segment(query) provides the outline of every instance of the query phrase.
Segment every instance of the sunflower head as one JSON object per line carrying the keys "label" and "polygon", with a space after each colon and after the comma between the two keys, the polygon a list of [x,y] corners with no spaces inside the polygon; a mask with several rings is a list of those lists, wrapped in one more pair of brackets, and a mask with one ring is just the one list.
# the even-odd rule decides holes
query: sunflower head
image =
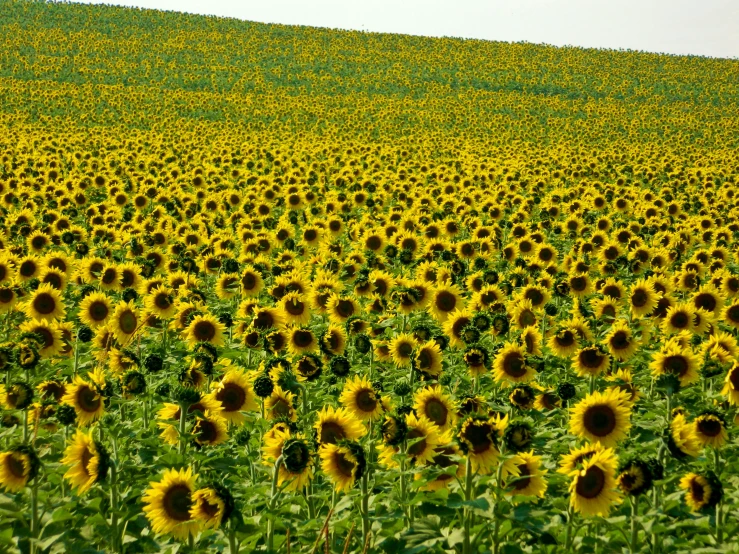
{"label": "sunflower head", "polygon": [[687,504],[693,512],[708,511],[712,510],[721,500],[723,496],[723,488],[722,484],[716,475],[709,470],[706,474],[689,473],[682,478],[680,482],[680,488],[685,489],[685,500]]}
{"label": "sunflower head", "polygon": [[4,487],[8,492],[19,492],[32,480],[37,476],[40,466],[40,461],[34,449],[28,445],[19,445],[8,451],[0,453],[0,486]]}
{"label": "sunflower head", "polygon": [[401,444],[405,439],[408,429],[406,423],[405,418],[399,415],[393,414],[385,414],[385,416],[381,426],[381,431],[384,444],[395,447]]}
{"label": "sunflower head", "polygon": [[229,490],[223,486],[217,483],[213,483],[208,486],[198,490],[192,495],[192,503],[190,511],[192,518],[201,522],[205,528],[218,529],[224,520],[228,520],[235,508],[235,500]]}
{"label": "sunflower head", "polygon": [[514,421],[505,428],[503,436],[503,441],[507,449],[512,452],[522,452],[526,450],[530,447],[533,440],[533,429],[531,424],[525,421]]}
{"label": "sunflower head", "polygon": [[637,457],[633,457],[621,463],[617,473],[617,483],[620,490],[625,494],[632,496],[637,496],[646,492],[652,488],[653,480],[660,478],[655,476],[653,472],[654,464],[658,460],[643,460]]}

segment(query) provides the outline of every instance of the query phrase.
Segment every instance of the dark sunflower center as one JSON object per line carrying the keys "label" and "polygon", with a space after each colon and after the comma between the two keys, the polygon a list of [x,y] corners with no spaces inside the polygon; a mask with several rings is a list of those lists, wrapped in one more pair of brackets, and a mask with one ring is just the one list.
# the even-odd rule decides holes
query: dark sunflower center
{"label": "dark sunflower center", "polygon": [[94,453],[90,451],[90,449],[86,447],[82,454],[80,461],[80,465],[82,469],[88,477],[92,476],[91,472],[90,463],[94,457]]}
{"label": "dark sunflower center", "polygon": [[693,498],[696,502],[701,502],[704,500],[705,492],[703,487],[696,479],[691,480],[691,494]]}
{"label": "dark sunflower center", "polygon": [[105,302],[100,301],[96,301],[91,303],[88,309],[88,313],[91,319],[97,322],[105,320],[109,314],[109,309]]}
{"label": "dark sunflower center", "polygon": [[221,402],[223,409],[227,412],[232,412],[240,410],[246,401],[246,392],[242,387],[234,383],[227,383],[217,392],[216,396],[217,400]]}
{"label": "dark sunflower center", "polygon": [[524,376],[526,371],[524,360],[520,353],[516,352],[506,354],[503,364],[503,368],[505,373],[510,376],[516,378]]}
{"label": "dark sunflower center", "polygon": [[210,518],[217,517],[219,510],[219,504],[211,504],[207,499],[203,499],[200,505],[200,510],[206,514]]}
{"label": "dark sunflower center", "polygon": [[15,477],[19,478],[23,478],[25,475],[25,469],[22,455],[13,453],[6,458],[6,467],[11,474]]}
{"label": "dark sunflower center", "polygon": [[599,368],[604,357],[601,353],[597,348],[590,347],[583,350],[580,354],[579,358],[582,365],[588,368]]}
{"label": "dark sunflower center", "polygon": [[557,344],[561,347],[568,347],[572,346],[575,342],[575,336],[573,332],[569,330],[565,330],[556,335],[556,340]]}
{"label": "dark sunflower center", "polygon": [[135,281],[135,273],[131,271],[127,270],[122,272],[121,279],[121,285],[125,288],[131,287]]}
{"label": "dark sunflower center", "polygon": [[397,353],[400,358],[406,359],[410,357],[412,353],[413,347],[412,343],[406,342],[401,342],[397,347]]}
{"label": "dark sunflower center", "polygon": [[344,439],[346,436],[344,429],[341,424],[335,421],[327,421],[321,424],[320,438],[320,442],[324,444],[335,444],[340,440]]}
{"label": "dark sunflower center", "polygon": [[694,300],[694,304],[698,309],[702,308],[712,313],[716,308],[717,304],[717,299],[711,294],[703,293],[696,296]]}
{"label": "dark sunflower center", "polygon": [[604,287],[603,292],[604,295],[607,296],[617,299],[621,298],[621,292],[619,288],[615,286],[611,285]]}
{"label": "dark sunflower center", "polygon": [[637,308],[641,308],[647,304],[649,297],[646,291],[641,289],[637,289],[632,295],[631,300],[633,306]]}
{"label": "dark sunflower center", "polygon": [[210,443],[216,440],[218,434],[216,426],[210,421],[205,419],[200,419],[197,426],[197,431],[198,441],[204,443]]}
{"label": "dark sunflower center", "polygon": [[570,288],[575,291],[579,292],[585,290],[587,284],[587,280],[581,276],[571,278],[570,283]]}
{"label": "dark sunflower center", "polygon": [[454,310],[456,306],[457,301],[456,296],[452,293],[448,291],[440,291],[437,295],[435,300],[435,304],[438,310],[445,312],[450,312]]}
{"label": "dark sunflower center", "polygon": [[33,306],[35,310],[39,313],[43,315],[47,315],[53,313],[56,307],[56,301],[53,296],[48,293],[40,293],[34,298],[33,302]]}
{"label": "dark sunflower center", "polygon": [[44,278],[43,282],[49,284],[54,288],[58,290],[62,288],[63,281],[59,275],[54,273],[48,273]]}
{"label": "dark sunflower center", "polygon": [[361,411],[366,412],[372,412],[376,409],[377,405],[377,400],[374,391],[367,389],[361,389],[356,395],[356,404]]}
{"label": "dark sunflower center", "polygon": [[407,440],[414,443],[409,446],[407,450],[408,454],[415,457],[421,455],[425,451],[427,442],[424,433],[418,429],[411,429],[407,434]]}
{"label": "dark sunflower center", "polygon": [[531,473],[527,464],[517,465],[519,472],[519,476],[513,484],[514,490],[522,490],[526,488],[529,484],[531,480]]}
{"label": "dark sunflower center", "polygon": [[197,340],[201,342],[209,342],[214,338],[216,334],[216,330],[213,324],[209,321],[198,321],[195,326],[193,333]]}
{"label": "dark sunflower center", "polygon": [[37,267],[35,263],[31,261],[26,261],[21,264],[19,268],[19,273],[24,277],[30,277],[36,273]]}
{"label": "dark sunflower center", "polygon": [[122,332],[126,334],[132,334],[136,330],[137,324],[137,319],[135,314],[131,311],[125,311],[120,315],[119,320],[119,326]]}
{"label": "dark sunflower center", "polygon": [[624,331],[617,331],[611,339],[610,343],[613,348],[617,350],[627,349],[629,345],[629,339],[628,334]]}
{"label": "dark sunflower center", "polygon": [[336,306],[336,313],[340,316],[344,318],[348,318],[354,314],[354,306],[352,302],[348,300],[339,300]]}
{"label": "dark sunflower center", "polygon": [[722,424],[717,418],[711,417],[699,419],[698,428],[701,434],[709,437],[713,437],[717,436],[721,433],[722,429]]}
{"label": "dark sunflower center", "polygon": [[94,413],[101,407],[102,398],[93,390],[87,386],[82,386],[77,393],[77,404],[82,411],[89,413]]}
{"label": "dark sunflower center", "polygon": [[430,398],[425,405],[424,410],[426,417],[439,426],[442,427],[447,424],[448,414],[448,410],[445,404],[440,400],[436,398]]}
{"label": "dark sunflower center", "polygon": [[372,236],[367,239],[366,244],[367,248],[374,251],[379,249],[381,247],[382,243],[381,238],[377,236]]}
{"label": "dark sunflower center", "polygon": [[537,289],[528,289],[525,294],[525,298],[531,301],[534,306],[538,306],[543,302],[544,298],[543,294]]}
{"label": "dark sunflower center", "polygon": [[465,354],[465,360],[467,364],[474,367],[484,365],[484,355],[480,351],[476,350],[472,350]]}
{"label": "dark sunflower center", "polygon": [[304,239],[308,242],[314,241],[317,237],[318,236],[316,231],[314,230],[307,230],[304,234]]}
{"label": "dark sunflower center", "polygon": [[293,335],[293,342],[297,347],[301,348],[305,348],[310,346],[313,342],[313,333],[309,330],[296,330]]}
{"label": "dark sunflower center", "polygon": [[598,437],[604,437],[609,435],[615,430],[617,422],[615,414],[612,408],[606,405],[596,405],[587,409],[583,417],[583,425],[588,432]]}
{"label": "dark sunflower center", "polygon": [[348,478],[352,478],[356,465],[356,464],[347,458],[344,454],[340,452],[336,452],[334,459],[334,463],[338,471],[344,476]]}
{"label": "dark sunflower center", "polygon": [[605,487],[606,478],[605,473],[602,469],[597,466],[591,466],[586,472],[584,476],[578,477],[576,488],[576,493],[580,496],[587,499],[592,499],[598,497]]}
{"label": "dark sunflower center", "polygon": [[688,314],[684,312],[677,312],[672,315],[671,319],[671,323],[674,328],[680,329],[687,328],[690,322]]}
{"label": "dark sunflower center", "polygon": [[462,435],[465,441],[471,445],[473,453],[478,454],[485,452],[493,446],[492,436],[493,430],[489,424],[486,423],[470,424],[462,431]]}
{"label": "dark sunflower center", "polygon": [[15,296],[14,292],[9,288],[0,288],[0,303],[7,304],[13,300]]}
{"label": "dark sunflower center", "polygon": [[[421,370],[430,368],[432,364],[432,354],[426,349],[422,349],[424,350],[419,351],[416,357],[416,359],[418,366]],[[739,376],[739,372],[737,372],[738,377]]]}
{"label": "dark sunflower center", "polygon": [[172,303],[169,294],[165,293],[160,293],[155,296],[155,304],[160,310],[165,310],[171,307]]}
{"label": "dark sunflower center", "polygon": [[281,398],[278,398],[274,404],[272,408],[273,413],[279,417],[284,416],[288,416],[290,413],[290,409],[291,407],[288,402]]}
{"label": "dark sunflower center", "polygon": [[162,505],[164,510],[169,518],[179,522],[190,521],[190,511],[192,504],[190,489],[185,485],[175,485],[167,490],[162,500]]}
{"label": "dark sunflower center", "polygon": [[116,270],[112,268],[106,269],[101,277],[101,280],[104,284],[109,285],[113,283],[118,277]]}
{"label": "dark sunflower center", "polygon": [[298,316],[302,315],[305,311],[305,304],[299,300],[294,299],[286,303],[285,308],[288,313],[294,316]]}
{"label": "dark sunflower center", "polygon": [[270,327],[274,324],[274,319],[271,313],[267,311],[260,311],[256,316],[253,322],[254,327],[258,329],[266,329]]}
{"label": "dark sunflower center", "polygon": [[665,371],[679,377],[685,375],[689,368],[688,363],[685,357],[681,355],[673,355],[665,358],[663,365]]}

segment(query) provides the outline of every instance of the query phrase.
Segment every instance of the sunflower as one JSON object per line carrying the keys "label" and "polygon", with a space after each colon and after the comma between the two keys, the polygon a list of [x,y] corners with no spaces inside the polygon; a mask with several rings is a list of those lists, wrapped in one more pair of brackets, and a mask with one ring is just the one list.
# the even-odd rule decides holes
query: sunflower
{"label": "sunflower", "polygon": [[562,401],[555,391],[551,390],[542,390],[536,397],[533,407],[540,411],[549,411],[561,407]]}
{"label": "sunflower", "polygon": [[617,301],[624,299],[626,295],[624,287],[620,282],[612,278],[608,278],[603,285],[600,290],[603,295]]}
{"label": "sunflower", "polygon": [[423,465],[431,461],[435,454],[435,448],[440,445],[441,439],[438,428],[435,424],[424,416],[416,416],[413,412],[406,415],[405,422],[407,427],[406,440],[407,446],[405,451],[415,465]]}
{"label": "sunflower", "polygon": [[447,319],[450,314],[456,310],[463,310],[465,302],[462,296],[462,292],[456,285],[442,284],[433,288],[430,301],[428,308],[430,314],[438,321],[442,323]]}
{"label": "sunflower", "polygon": [[348,492],[362,476],[366,468],[366,463],[364,453],[360,445],[354,441],[343,440],[337,444],[330,443],[322,445],[318,452],[321,460],[321,468],[333,484],[337,492]]}
{"label": "sunflower", "polygon": [[457,431],[456,439],[463,453],[470,458],[473,471],[485,475],[491,473],[494,466],[497,462],[500,453],[498,447],[500,421],[494,418],[477,415],[472,415],[465,418],[460,424]]}
{"label": "sunflower", "polygon": [[340,400],[343,406],[355,417],[361,421],[375,420],[382,416],[383,407],[381,402],[368,379],[364,377],[355,376],[351,379],[346,381]]}
{"label": "sunflower", "polygon": [[70,482],[72,487],[77,489],[77,494],[83,494],[95,484],[105,479],[109,464],[109,457],[103,445],[93,439],[93,431],[87,433],[77,430],[75,436],[66,448],[62,464],[71,466],[63,477]]}
{"label": "sunflower", "polygon": [[588,459],[583,462],[583,468],[574,470],[569,474],[572,479],[569,489],[570,493],[570,504],[574,510],[586,517],[596,515],[607,517],[611,507],[620,501],[620,497],[616,489],[616,481],[615,477],[617,461],[612,449],[595,451]]}
{"label": "sunflower", "polygon": [[713,473],[709,473],[705,476],[694,473],[689,473],[680,480],[680,488],[686,491],[685,496],[685,501],[689,508],[694,512],[706,511],[716,506],[723,496],[723,488],[719,480]]}
{"label": "sunflower", "polygon": [[291,292],[282,297],[279,303],[284,319],[287,323],[297,325],[305,325],[309,323],[311,318],[311,311],[307,300],[300,294],[296,292]]}
{"label": "sunflower", "polygon": [[105,376],[98,370],[88,373],[90,383],[79,376],[75,376],[73,381],[66,386],[65,393],[62,398],[62,402],[73,407],[77,415],[79,425],[85,426],[99,419],[102,415],[104,411],[104,404],[105,400],[99,392],[100,388],[105,386]]}
{"label": "sunflower", "polygon": [[140,318],[133,301],[127,302],[121,300],[116,307],[111,317],[110,325],[115,336],[121,345],[126,346],[133,337],[140,324]]}
{"label": "sunflower", "polygon": [[416,392],[414,396],[414,403],[413,407],[417,414],[425,417],[437,426],[440,432],[444,432],[455,426],[457,421],[456,408],[454,401],[444,393],[440,385],[428,386]]}
{"label": "sunflower", "polygon": [[321,350],[335,356],[343,355],[346,349],[347,341],[346,331],[341,327],[334,325],[329,325],[328,327],[321,337],[320,342],[320,346]]}
{"label": "sunflower", "polygon": [[687,457],[695,458],[699,456],[701,449],[701,442],[697,434],[694,426],[686,421],[684,414],[678,413],[671,419],[667,445],[671,454],[679,459],[683,459]]}
{"label": "sunflower", "polygon": [[597,392],[589,395],[570,409],[571,416],[570,423],[570,429],[573,434],[593,442],[598,442],[607,448],[613,446],[628,435],[631,426],[630,419],[630,408],[625,396],[621,391],[614,390],[605,393]]}
{"label": "sunflower", "polygon": [[334,293],[329,298],[327,304],[327,309],[330,321],[338,325],[344,324],[350,317],[360,314],[361,308],[357,301],[350,297],[341,295]]}
{"label": "sunflower", "polygon": [[62,331],[56,324],[42,320],[30,320],[25,322],[20,326],[20,330],[24,333],[32,333],[37,335],[42,338],[42,342],[38,346],[38,353],[42,359],[50,358],[59,354],[63,351],[65,346],[62,339]]}
{"label": "sunflower", "polygon": [[242,412],[249,411],[254,411],[258,409],[258,405],[255,394],[247,374],[241,370],[236,368],[228,370],[222,379],[215,385],[212,395],[222,406],[222,412],[219,414],[231,424],[239,425],[243,423],[246,419]]}
{"label": "sunflower", "polygon": [[525,349],[512,343],[505,343],[496,356],[494,363],[494,371],[496,380],[516,383],[527,382],[534,378],[536,373],[533,368],[526,364],[525,357],[526,354]]}
{"label": "sunflower", "polygon": [[726,299],[722,293],[710,284],[704,284],[694,294],[691,300],[693,307],[697,310],[703,309],[714,317],[718,316],[723,308]]}
{"label": "sunflower", "polygon": [[638,342],[633,336],[632,332],[627,323],[623,320],[617,320],[611,327],[605,338],[604,343],[607,347],[611,355],[616,359],[620,361],[626,361],[634,355],[638,347]]}
{"label": "sunflower", "polygon": [[330,444],[335,444],[344,439],[352,441],[357,440],[366,434],[367,430],[346,408],[341,407],[336,409],[331,406],[324,405],[318,415],[318,420],[314,426],[316,433],[316,439],[321,445]]}
{"label": "sunflower", "polygon": [[569,287],[570,293],[574,298],[582,298],[592,293],[593,291],[593,285],[587,273],[573,272],[566,281]]}
{"label": "sunflower", "polygon": [[156,315],[160,319],[166,320],[172,318],[175,314],[177,310],[174,297],[174,291],[169,287],[165,285],[160,285],[147,294],[145,302],[145,306],[149,313]]}
{"label": "sunflower", "polygon": [[729,403],[734,406],[739,405],[739,362],[735,362],[728,371],[724,380],[724,385],[720,393],[726,396]]}
{"label": "sunflower", "polygon": [[694,419],[693,423],[696,436],[703,447],[710,446],[716,448],[723,446],[728,441],[728,434],[725,420],[718,412],[712,411],[706,411]]}
{"label": "sunflower", "polygon": [[557,472],[568,476],[573,471],[582,469],[585,462],[591,458],[595,454],[605,449],[600,443],[596,442],[597,443],[590,443],[574,449],[567,454],[563,455],[560,460],[560,467]]}
{"label": "sunflower", "polygon": [[297,413],[295,409],[295,396],[292,392],[282,389],[279,385],[275,385],[271,395],[265,399],[264,405],[267,417],[272,420],[277,419],[286,418],[292,421],[297,421]]}
{"label": "sunflower", "polygon": [[610,358],[607,352],[603,351],[602,347],[595,345],[591,345],[580,349],[573,357],[573,366],[579,376],[584,377],[598,375],[605,371],[610,362]]}
{"label": "sunflower", "polygon": [[415,368],[422,373],[430,377],[438,377],[442,372],[442,367],[443,355],[441,349],[435,340],[429,340],[417,348],[414,356]]}
{"label": "sunflower", "polygon": [[10,284],[0,285],[0,315],[11,311],[18,300],[18,294],[15,287]]}
{"label": "sunflower", "polygon": [[658,302],[661,295],[654,288],[653,283],[648,280],[642,279],[635,282],[632,287],[629,296],[629,304],[632,316],[636,318],[644,317],[652,313]]}
{"label": "sunflower", "polygon": [[78,317],[82,323],[93,329],[103,326],[108,322],[112,314],[112,305],[110,299],[106,294],[98,292],[93,292],[85,297],[80,304]]}
{"label": "sunflower", "polygon": [[254,309],[251,325],[253,328],[259,331],[265,331],[271,329],[280,329],[284,324],[284,317],[281,311],[277,309],[268,307],[262,307]]}
{"label": "sunflower", "polygon": [[391,357],[397,367],[409,367],[412,362],[413,351],[417,344],[414,335],[406,332],[398,335],[391,340],[389,345],[390,349]]}
{"label": "sunflower", "polygon": [[208,313],[204,315],[198,315],[193,318],[189,325],[184,331],[189,348],[193,348],[197,344],[201,342],[206,342],[214,346],[224,346],[224,325],[216,318]]}
{"label": "sunflower", "polygon": [[566,325],[562,325],[552,331],[548,340],[547,345],[552,352],[557,356],[565,358],[572,356],[573,353],[578,350],[579,344],[578,334],[576,329]]}
{"label": "sunflower", "polygon": [[527,496],[544,497],[547,487],[547,483],[544,477],[546,470],[541,470],[542,462],[541,457],[534,455],[533,451],[523,453],[519,453],[514,457],[515,471],[510,475],[504,475],[506,492],[506,496]]}
{"label": "sunflower", "polygon": [[30,295],[30,299],[25,304],[25,312],[28,318],[46,321],[50,321],[63,318],[65,314],[65,308],[61,298],[60,292],[51,285],[46,283],[41,285]]}
{"label": "sunflower", "polygon": [[200,522],[204,528],[216,529],[219,528],[223,521],[229,519],[234,507],[234,502],[230,493],[226,490],[219,486],[202,488],[194,492],[191,497],[191,503],[190,514],[193,519]]}
{"label": "sunflower", "polygon": [[[450,346],[454,348],[461,348],[465,346],[465,343],[471,341],[465,335],[465,329],[471,324],[472,318],[472,313],[466,310],[454,310],[448,317],[442,326],[445,334],[450,340]],[[476,342],[476,339],[471,339],[472,342]]]}
{"label": "sunflower", "polygon": [[170,534],[181,540],[187,539],[189,535],[196,535],[200,528],[200,521],[192,517],[193,496],[197,475],[193,474],[191,468],[177,470],[171,469],[165,470],[160,482],[151,482],[142,499],[144,506],[143,510],[146,516],[150,520],[152,528],[157,534]]}
{"label": "sunflower", "polygon": [[282,486],[284,483],[288,483],[284,489],[288,491],[295,491],[304,489],[313,478],[312,455],[308,446],[300,435],[293,436],[289,430],[277,430],[269,435],[265,434],[263,450],[265,461],[274,463],[282,456],[282,461],[278,470],[278,485]]}
{"label": "sunflower", "polygon": [[661,325],[661,329],[664,334],[671,334],[678,333],[684,330],[693,331],[695,327],[695,310],[691,305],[684,303],[678,303],[668,308],[664,319]]}
{"label": "sunflower", "polygon": [[591,299],[591,306],[594,312],[595,317],[608,323],[612,323],[618,315],[619,309],[619,304],[610,297],[605,297],[601,299]]}
{"label": "sunflower", "polygon": [[0,453],[0,485],[7,491],[11,493],[18,493],[32,480],[37,476],[40,465],[40,461],[34,450],[30,447],[25,445],[16,447],[10,450]]}
{"label": "sunflower", "polygon": [[527,327],[521,332],[520,339],[521,342],[524,346],[527,354],[531,356],[540,356],[542,353],[541,347],[542,339],[541,333],[534,327]]}
{"label": "sunflower", "polygon": [[202,416],[197,416],[192,431],[196,443],[201,446],[207,445],[214,446],[223,443],[228,439],[227,424],[227,420],[221,416],[222,410],[214,412],[206,410]]}
{"label": "sunflower", "polygon": [[683,387],[699,380],[699,370],[701,359],[696,355],[688,347],[682,347],[676,340],[672,339],[665,342],[660,350],[655,352],[650,367],[655,378],[661,375],[673,375],[677,377]]}

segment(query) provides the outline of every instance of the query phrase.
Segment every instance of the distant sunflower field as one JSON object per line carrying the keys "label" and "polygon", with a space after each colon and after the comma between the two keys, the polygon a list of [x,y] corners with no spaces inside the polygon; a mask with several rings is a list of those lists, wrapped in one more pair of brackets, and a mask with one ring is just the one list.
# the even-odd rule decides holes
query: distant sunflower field
{"label": "distant sunflower field", "polygon": [[16,553],[337,553],[739,553],[739,132],[739,61],[303,28],[117,7],[0,0],[0,551]]}

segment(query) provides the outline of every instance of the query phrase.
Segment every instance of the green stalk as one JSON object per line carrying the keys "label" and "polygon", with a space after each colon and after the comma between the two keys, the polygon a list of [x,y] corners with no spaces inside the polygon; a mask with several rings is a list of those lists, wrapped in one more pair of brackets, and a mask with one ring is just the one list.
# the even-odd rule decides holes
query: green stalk
{"label": "green stalk", "polygon": [[[717,547],[721,545],[723,541],[722,514],[722,501],[719,501],[716,506],[715,518],[716,530],[716,539]],[[721,479],[721,463],[719,449],[714,447],[713,451],[714,457],[714,470],[717,478]]]}
{"label": "green stalk", "polygon": [[[470,506],[465,506],[463,514],[464,520],[463,554],[471,554],[471,535],[472,514]],[[468,452],[466,460],[465,488],[464,493],[466,502],[470,501],[472,497],[473,482],[473,478],[471,458]]]}
{"label": "green stalk", "polygon": [[23,443],[26,444],[28,443],[28,408],[24,409],[23,428]]}
{"label": "green stalk", "polygon": [[184,405],[180,403],[180,410],[179,433],[179,454],[184,456],[186,452],[186,448],[187,444],[185,439],[186,427],[186,416],[189,406]]}
{"label": "green stalk", "polygon": [[78,339],[79,329],[75,338],[74,349],[73,375],[73,377],[77,375],[79,364],[79,337]]}
{"label": "green stalk", "polygon": [[630,496],[631,510],[631,530],[630,551],[634,554],[638,551],[638,524],[637,526],[638,510],[639,496]]}
{"label": "green stalk", "polygon": [[267,552],[272,552],[274,543],[274,518],[272,512],[274,509],[275,502],[277,495],[277,486],[279,473],[279,469],[284,458],[280,455],[275,462],[274,467],[269,505],[270,517],[267,523],[267,535],[266,539],[267,547]]}
{"label": "green stalk", "polygon": [[228,533],[229,541],[229,554],[238,554],[238,545],[236,540],[236,536],[235,519],[231,519],[229,526],[229,535]]}
{"label": "green stalk", "polygon": [[567,512],[567,517],[565,537],[565,545],[564,552],[570,552],[572,540],[572,524],[573,514],[571,505],[568,505]]}
{"label": "green stalk", "polygon": [[30,524],[31,526],[31,541],[30,550],[31,554],[35,554],[37,546],[36,541],[38,533],[38,477],[35,477],[31,488],[31,520]]}
{"label": "green stalk", "polygon": [[362,526],[362,532],[363,540],[366,541],[370,533],[369,515],[368,504],[369,500],[368,485],[368,473],[366,470],[361,477],[361,504]]}
{"label": "green stalk", "polygon": [[113,535],[112,540],[113,552],[119,552],[118,539],[119,538],[118,531],[118,495],[117,480],[118,478],[117,473],[116,460],[111,465],[111,488],[110,492],[111,510],[111,526]]}

